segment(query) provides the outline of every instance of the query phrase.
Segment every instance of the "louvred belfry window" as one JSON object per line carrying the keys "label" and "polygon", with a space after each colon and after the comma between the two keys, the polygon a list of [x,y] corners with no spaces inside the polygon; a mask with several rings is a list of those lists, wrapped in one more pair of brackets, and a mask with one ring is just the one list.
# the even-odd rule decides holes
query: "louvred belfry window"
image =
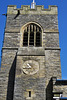
{"label": "louvred belfry window", "polygon": [[25,46],[34,47],[32,46],[38,47],[42,46],[42,32],[41,28],[37,25],[32,23],[30,24],[25,27],[25,28],[23,36],[23,46]]}

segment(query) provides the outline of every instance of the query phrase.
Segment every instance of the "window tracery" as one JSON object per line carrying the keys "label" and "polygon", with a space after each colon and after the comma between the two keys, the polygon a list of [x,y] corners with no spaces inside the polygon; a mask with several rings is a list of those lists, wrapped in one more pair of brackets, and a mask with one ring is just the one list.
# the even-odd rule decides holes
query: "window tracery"
{"label": "window tracery", "polygon": [[33,46],[38,47],[42,46],[42,32],[41,28],[37,25],[33,23],[32,23],[28,25],[27,25],[24,30],[23,37],[23,46],[27,46],[32,47]]}

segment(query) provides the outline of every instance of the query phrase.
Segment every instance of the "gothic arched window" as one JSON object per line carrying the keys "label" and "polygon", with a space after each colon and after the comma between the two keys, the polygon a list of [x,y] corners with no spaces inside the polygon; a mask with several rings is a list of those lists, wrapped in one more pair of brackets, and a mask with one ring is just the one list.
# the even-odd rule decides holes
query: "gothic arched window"
{"label": "gothic arched window", "polygon": [[27,25],[24,30],[23,39],[23,46],[27,46],[32,47],[33,46],[38,47],[42,46],[42,32],[41,28],[37,25],[33,23],[32,23],[28,25]]}

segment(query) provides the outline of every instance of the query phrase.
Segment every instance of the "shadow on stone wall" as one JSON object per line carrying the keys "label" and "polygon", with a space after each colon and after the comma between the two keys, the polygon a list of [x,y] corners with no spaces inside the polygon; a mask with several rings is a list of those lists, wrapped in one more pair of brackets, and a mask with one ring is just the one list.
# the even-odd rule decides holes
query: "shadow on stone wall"
{"label": "shadow on stone wall", "polygon": [[46,91],[46,100],[53,100],[53,95],[52,90],[53,92],[53,85],[52,78],[51,78],[47,86]]}
{"label": "shadow on stone wall", "polygon": [[7,92],[7,99],[5,100],[13,100],[14,88],[15,75],[16,67],[16,58],[18,57],[15,56],[14,60],[9,73],[8,85]]}

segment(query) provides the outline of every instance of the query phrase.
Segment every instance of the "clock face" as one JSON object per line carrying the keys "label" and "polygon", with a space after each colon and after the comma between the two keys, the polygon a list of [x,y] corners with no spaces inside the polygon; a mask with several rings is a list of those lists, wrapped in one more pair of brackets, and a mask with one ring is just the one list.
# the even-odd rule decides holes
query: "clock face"
{"label": "clock face", "polygon": [[31,60],[27,60],[29,61],[25,61],[23,65],[23,72],[29,75],[33,75],[33,74],[37,73],[37,72],[39,69],[39,63],[37,61]]}

